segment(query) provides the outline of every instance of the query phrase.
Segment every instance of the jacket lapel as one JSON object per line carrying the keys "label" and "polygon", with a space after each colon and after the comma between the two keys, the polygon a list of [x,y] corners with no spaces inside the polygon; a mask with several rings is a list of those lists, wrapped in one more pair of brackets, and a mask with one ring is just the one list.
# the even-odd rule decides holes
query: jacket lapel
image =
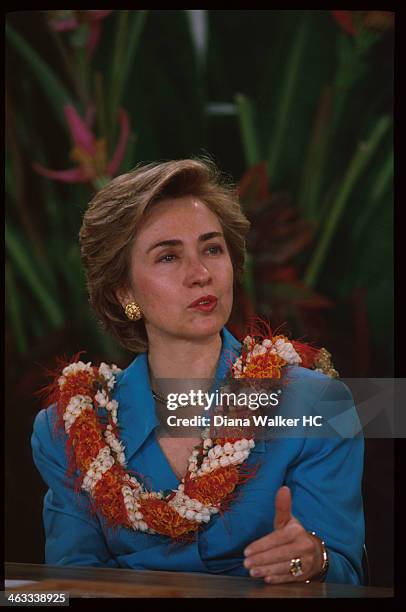
{"label": "jacket lapel", "polygon": [[[125,452],[127,463],[138,450],[151,433],[159,424],[159,420],[156,414],[155,405],[150,385],[147,356],[146,352],[138,355],[133,361],[117,378],[117,383],[113,397],[119,402],[118,415],[118,420],[121,431],[120,436],[125,448]],[[222,381],[229,371],[231,363],[239,356],[241,345],[228,330],[224,327],[221,333],[222,339],[222,349],[218,363],[215,378],[216,382]],[[264,450],[263,441],[259,440],[254,449],[260,452]]]}

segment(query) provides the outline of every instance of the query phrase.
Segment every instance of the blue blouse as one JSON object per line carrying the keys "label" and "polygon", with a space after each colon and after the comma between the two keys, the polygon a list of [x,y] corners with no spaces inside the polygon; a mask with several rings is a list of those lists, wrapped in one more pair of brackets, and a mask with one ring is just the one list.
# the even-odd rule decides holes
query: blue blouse
{"label": "blue blouse", "polygon": [[[44,563],[56,565],[100,566],[152,570],[183,571],[231,575],[250,576],[244,565],[244,547],[273,530],[275,494],[281,485],[288,485],[292,494],[292,512],[306,530],[313,531],[326,542],[330,563],[325,581],[335,583],[358,584],[362,582],[362,556],[364,540],[364,519],[361,489],[363,467],[364,441],[351,394],[345,384],[336,380],[331,394],[331,378],[300,366],[288,366],[290,382],[284,400],[290,411],[318,415],[328,412],[345,414],[339,435],[319,437],[307,435],[258,440],[248,459],[248,464],[261,463],[256,476],[237,488],[238,497],[223,515],[217,514],[202,529],[193,543],[176,545],[167,537],[119,527],[115,532],[105,527],[103,515],[90,515],[86,492],[75,493],[66,479],[67,461],[65,451],[65,436],[54,439],[52,426],[55,416],[55,404],[40,411],[35,419],[31,441],[34,463],[49,488],[44,498],[43,517],[46,538]],[[154,430],[159,424],[150,387],[147,354],[142,352],[119,376],[113,395],[119,402],[118,417],[128,468],[148,477],[148,482],[154,490],[176,489],[180,482],[173,471],[156,439]],[[241,346],[227,329],[222,328],[222,349],[215,378],[221,381],[228,369],[227,355],[239,353]]]}

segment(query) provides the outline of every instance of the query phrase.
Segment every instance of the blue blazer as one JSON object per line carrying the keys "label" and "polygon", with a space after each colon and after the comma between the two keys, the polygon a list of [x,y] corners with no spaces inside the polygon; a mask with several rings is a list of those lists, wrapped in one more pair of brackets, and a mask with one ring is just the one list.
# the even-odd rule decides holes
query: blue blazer
{"label": "blue blazer", "polygon": [[[252,464],[260,462],[260,467],[255,477],[237,488],[239,495],[224,515],[213,515],[193,543],[179,546],[163,536],[143,533],[119,527],[115,532],[105,527],[103,516],[90,514],[87,493],[81,491],[79,496],[66,481],[67,462],[64,443],[66,436],[54,439],[51,426],[55,417],[55,404],[40,411],[35,419],[31,441],[34,463],[49,488],[44,498],[43,517],[46,538],[44,563],[56,565],[100,566],[152,570],[183,571],[231,575],[250,576],[244,565],[243,551],[248,544],[273,531],[275,494],[281,485],[289,485],[292,495],[292,513],[308,531],[313,531],[326,542],[330,564],[325,580],[334,583],[358,584],[362,582],[362,556],[364,540],[364,519],[361,489],[363,466],[364,441],[351,394],[345,384],[336,380],[333,393],[329,393],[331,378],[298,366],[288,366],[290,380],[285,403],[289,411],[316,415],[328,412],[346,414],[339,435],[318,437],[305,434],[258,440],[247,461]],[[159,424],[149,382],[147,354],[142,353],[120,374],[113,395],[119,402],[118,417],[128,468],[149,477],[148,482],[154,490],[176,489],[179,482],[155,438],[154,428]],[[220,381],[227,371],[229,350],[237,354],[242,346],[224,327],[222,331],[222,350],[215,375]]]}

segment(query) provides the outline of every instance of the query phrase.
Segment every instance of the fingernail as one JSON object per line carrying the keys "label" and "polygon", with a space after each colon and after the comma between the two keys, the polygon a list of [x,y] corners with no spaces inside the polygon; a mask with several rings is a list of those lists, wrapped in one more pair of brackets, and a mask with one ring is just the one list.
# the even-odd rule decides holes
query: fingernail
{"label": "fingernail", "polygon": [[261,570],[257,568],[253,568],[255,569],[250,570],[250,575],[253,576],[259,576],[261,574]]}
{"label": "fingernail", "polygon": [[246,548],[244,551],[244,554],[245,556],[249,556],[251,554],[251,550],[250,548]]}
{"label": "fingernail", "polygon": [[251,565],[251,561],[248,559],[247,558],[244,562],[244,566],[247,568],[249,568]]}

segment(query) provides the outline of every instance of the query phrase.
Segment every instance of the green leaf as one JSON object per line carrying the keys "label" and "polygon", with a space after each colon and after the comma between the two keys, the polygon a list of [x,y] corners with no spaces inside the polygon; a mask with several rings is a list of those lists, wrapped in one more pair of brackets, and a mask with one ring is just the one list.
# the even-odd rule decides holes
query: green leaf
{"label": "green leaf", "polygon": [[135,164],[135,145],[137,140],[137,136],[133,133],[131,133],[128,140],[126,150],[125,156],[122,163],[121,168],[121,172],[124,173],[129,171],[134,168]]}
{"label": "green leaf", "polygon": [[321,185],[324,174],[324,169],[327,159],[327,152],[330,130],[332,91],[332,87],[328,85],[324,87],[321,95],[304,165],[300,186],[298,190],[298,195],[300,199],[300,205],[306,218],[310,218],[315,217],[319,207]]}
{"label": "green leaf", "polygon": [[368,204],[363,210],[361,215],[357,219],[352,231],[354,241],[358,241],[360,238],[362,233],[374,215],[374,213],[381,202],[381,200],[393,180],[393,164],[394,160],[393,149],[389,154],[379,173],[377,175],[371,186],[369,198],[367,198]]}
{"label": "green leaf", "polygon": [[[112,125],[116,124],[116,115],[118,107],[120,106],[124,88],[134,63],[148,12],[147,10],[132,11],[120,10],[116,34],[116,42],[113,57],[110,78],[111,105]],[[129,21],[130,13],[134,14]]]}
{"label": "green leaf", "polygon": [[384,116],[379,120],[367,142],[360,142],[350,162],[338,193],[324,227],[320,231],[321,233],[320,238],[306,272],[304,283],[310,287],[315,285],[329,249],[342,214],[349,199],[353,187],[362,174],[368,163],[380,144],[391,123],[389,116]]}
{"label": "green leaf", "polygon": [[89,27],[88,23],[82,23],[71,33],[70,38],[71,44],[75,47],[84,47],[87,41],[89,34]]}
{"label": "green leaf", "polygon": [[140,10],[138,11],[133,11],[133,16],[132,23],[130,23],[128,44],[126,50],[124,79],[126,79],[132,68],[134,63],[147,17],[149,10]]}
{"label": "green leaf", "polygon": [[363,60],[362,54],[357,53],[356,47],[353,41],[349,39],[348,35],[340,32],[337,41],[338,65],[333,86],[333,98],[334,102],[332,124],[331,128],[333,133],[340,132],[343,119],[343,110],[348,102],[353,86],[362,78],[366,71],[367,65]]}
{"label": "green leaf", "polygon": [[291,110],[295,94],[296,83],[308,33],[307,23],[303,23],[298,32],[290,53],[285,72],[285,77],[283,82],[276,115],[277,119],[275,127],[269,148],[268,159],[268,173],[272,182],[274,181],[278,171],[278,167],[279,157],[283,148],[283,143],[285,142],[291,114]]}
{"label": "green leaf", "polygon": [[43,88],[44,93],[49,99],[51,107],[62,124],[66,129],[66,122],[62,107],[66,104],[72,104],[71,97],[60,80],[43,60],[40,56],[10,25],[6,23],[6,35],[16,50],[21,56],[31,70],[32,74]]}
{"label": "green leaf", "polygon": [[259,163],[261,159],[260,147],[258,141],[255,124],[253,107],[251,102],[248,97],[242,94],[235,94],[235,102],[237,106],[240,129],[242,141],[246,162],[249,167]]}
{"label": "green leaf", "polygon": [[53,297],[49,292],[47,287],[42,281],[40,275],[34,266],[33,259],[23,246],[22,242],[14,231],[10,226],[6,224],[5,238],[6,248],[10,258],[24,279],[30,287],[34,295],[49,318],[51,325],[56,327],[62,325],[64,318],[61,309]]}

